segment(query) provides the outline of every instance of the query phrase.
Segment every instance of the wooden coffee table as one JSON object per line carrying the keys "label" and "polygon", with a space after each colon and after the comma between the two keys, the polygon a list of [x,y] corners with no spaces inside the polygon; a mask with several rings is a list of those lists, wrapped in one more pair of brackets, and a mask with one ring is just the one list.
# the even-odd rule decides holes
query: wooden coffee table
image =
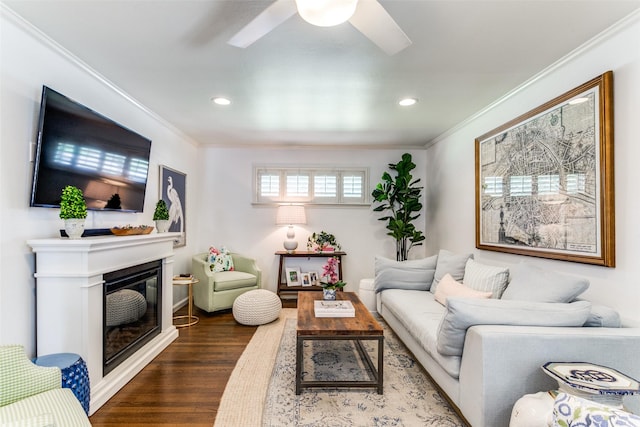
{"label": "wooden coffee table", "polygon": [[[338,318],[328,317],[316,318],[314,312],[314,301],[322,299],[322,292],[300,292],[298,296],[297,308],[298,312],[297,323],[296,366],[296,395],[300,394],[303,388],[320,387],[375,387],[379,395],[383,393],[383,356],[384,340],[383,329],[354,292],[337,292],[337,300],[350,300],[355,307],[355,317],[348,317]],[[352,340],[362,360],[366,365],[373,380],[353,381],[302,381],[303,359],[303,342],[314,340]],[[363,345],[364,340],[372,340],[377,341],[377,368]]]}

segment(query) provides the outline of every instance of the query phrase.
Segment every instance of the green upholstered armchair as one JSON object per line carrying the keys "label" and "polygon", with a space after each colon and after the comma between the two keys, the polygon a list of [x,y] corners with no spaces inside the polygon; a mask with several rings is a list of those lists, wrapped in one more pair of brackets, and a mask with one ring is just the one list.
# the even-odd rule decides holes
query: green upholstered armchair
{"label": "green upholstered armchair", "polygon": [[22,346],[17,345],[0,346],[0,425],[23,426],[46,426],[73,427],[92,426],[82,406],[70,388],[62,388],[61,371],[58,367],[44,367],[35,365],[28,359]]}
{"label": "green upholstered armchair", "polygon": [[194,304],[201,309],[210,312],[231,308],[236,298],[245,292],[261,287],[261,271],[256,264],[255,260],[235,253],[231,254],[234,266],[234,271],[212,272],[208,260],[208,253],[200,253],[192,257],[192,270],[194,276],[199,282],[193,285]]}

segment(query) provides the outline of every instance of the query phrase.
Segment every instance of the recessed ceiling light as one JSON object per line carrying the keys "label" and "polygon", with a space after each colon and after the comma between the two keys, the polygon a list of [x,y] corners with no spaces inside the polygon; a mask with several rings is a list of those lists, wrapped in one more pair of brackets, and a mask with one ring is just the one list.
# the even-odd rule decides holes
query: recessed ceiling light
{"label": "recessed ceiling light", "polygon": [[218,105],[221,105],[225,106],[231,104],[231,102],[228,98],[220,97],[214,97],[210,100],[212,100],[212,102]]}
{"label": "recessed ceiling light", "polygon": [[417,103],[419,101],[415,98],[406,98],[402,99],[397,103],[401,106],[411,106]]}

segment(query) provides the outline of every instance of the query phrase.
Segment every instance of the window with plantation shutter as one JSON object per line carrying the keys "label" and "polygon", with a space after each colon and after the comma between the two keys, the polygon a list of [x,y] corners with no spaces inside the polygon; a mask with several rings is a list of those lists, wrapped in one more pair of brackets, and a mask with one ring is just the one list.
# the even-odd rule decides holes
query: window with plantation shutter
{"label": "window with plantation shutter", "polygon": [[365,205],[369,204],[367,191],[368,179],[368,169],[364,168],[283,167],[254,167],[254,203],[263,204],[296,202],[311,205]]}

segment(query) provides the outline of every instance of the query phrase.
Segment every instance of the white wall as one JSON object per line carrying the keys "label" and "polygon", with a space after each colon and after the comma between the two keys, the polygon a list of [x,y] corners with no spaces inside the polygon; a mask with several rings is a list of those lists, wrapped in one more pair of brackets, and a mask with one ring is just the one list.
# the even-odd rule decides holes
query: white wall
{"label": "white wall", "polygon": [[[421,150],[349,150],[225,148],[203,148],[201,182],[203,190],[200,197],[200,211],[198,233],[198,251],[204,252],[212,245],[218,247],[225,245],[232,251],[248,255],[256,259],[259,266],[263,271],[263,288],[276,291],[278,267],[278,257],[273,253],[284,249],[282,244],[285,239],[286,227],[275,225],[276,208],[252,205],[252,195],[253,165],[273,164],[282,166],[309,165],[368,167],[370,174],[369,195],[390,163],[397,163],[405,151],[411,153],[417,166],[413,172],[414,178],[425,178],[425,152]],[[307,225],[294,226],[299,250],[305,250],[307,238],[313,232],[325,231],[333,233],[347,255],[343,259],[344,278],[347,283],[347,290],[357,290],[360,279],[373,276],[374,256],[379,255],[395,259],[395,241],[386,235],[385,222],[379,221],[380,214],[373,212],[370,206],[358,207],[306,207]],[[424,247],[418,246],[410,250],[410,258],[424,257]],[[423,230],[424,215],[414,224]]]}
{"label": "white wall", "polygon": [[[491,264],[511,265],[523,260],[558,272],[587,277],[592,284],[585,297],[616,308],[627,319],[640,319],[638,308],[640,301],[640,247],[638,243],[640,236],[640,222],[638,218],[640,199],[636,184],[640,181],[640,119],[640,13],[635,13],[622,23],[598,37],[562,61],[550,67],[525,87],[478,115],[432,145],[427,149],[427,225],[429,252],[435,252],[439,247],[457,251],[473,251],[477,260]],[[616,232],[616,268],[610,268],[512,255],[475,249],[474,139],[514,118],[603,73],[608,70],[614,71],[614,96]]]}
{"label": "white wall", "polygon": [[[30,145],[34,142],[42,85],[51,87],[147,137],[152,140],[151,161],[144,213],[88,213],[87,228],[102,228],[130,224],[152,224],[153,209],[158,197],[158,165],[163,164],[187,173],[187,246],[176,250],[175,272],[190,271],[190,256],[196,246],[194,228],[197,211],[195,203],[198,190],[198,179],[190,179],[198,148],[183,135],[143,108],[137,105],[93,71],[40,36],[19,18],[0,5],[1,72],[0,77],[0,185],[3,191],[0,209],[0,344],[15,343],[25,345],[28,354],[35,354],[35,281],[33,277],[36,259],[25,242],[29,239],[55,237],[62,226],[58,209],[29,208],[32,167],[30,156]],[[174,302],[184,298],[184,289],[175,289]]]}

